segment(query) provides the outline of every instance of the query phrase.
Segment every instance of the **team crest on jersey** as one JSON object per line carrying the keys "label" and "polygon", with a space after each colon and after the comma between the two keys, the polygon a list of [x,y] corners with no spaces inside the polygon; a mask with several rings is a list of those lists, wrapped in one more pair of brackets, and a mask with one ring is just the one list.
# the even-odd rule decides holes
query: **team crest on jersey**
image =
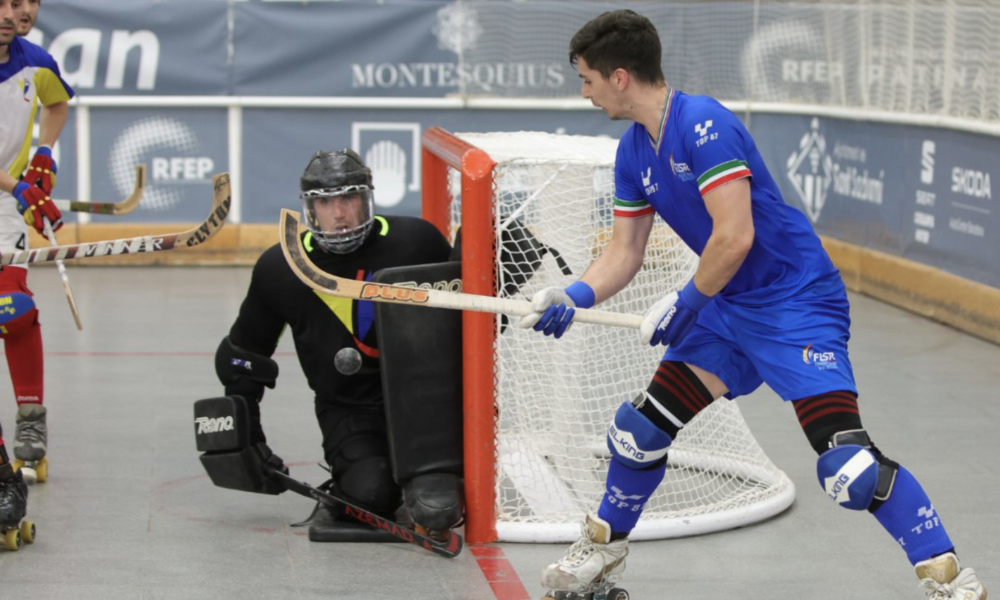
{"label": "team crest on jersey", "polygon": [[669,158],[671,170],[676,177],[683,181],[690,181],[695,179],[695,178],[688,164],[683,162],[678,163],[674,161],[673,153],[671,153]]}
{"label": "team crest on jersey", "polygon": [[27,78],[17,80],[18,86],[22,92],[22,97],[25,102],[31,102],[32,100],[30,93],[31,87],[31,80]]}
{"label": "team crest on jersey", "polygon": [[802,352],[802,361],[808,365],[812,365],[821,370],[834,370],[839,368],[836,356],[834,352],[821,351],[815,348],[810,344],[805,347]]}

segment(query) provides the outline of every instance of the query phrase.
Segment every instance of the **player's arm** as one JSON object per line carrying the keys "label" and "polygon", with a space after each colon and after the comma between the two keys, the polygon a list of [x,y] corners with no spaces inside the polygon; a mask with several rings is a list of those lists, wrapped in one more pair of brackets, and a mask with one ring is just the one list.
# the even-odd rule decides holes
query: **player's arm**
{"label": "player's arm", "polygon": [[265,253],[255,266],[248,292],[228,336],[223,339],[217,349],[215,359],[216,372],[227,396],[237,395],[246,398],[250,421],[252,443],[267,441],[261,423],[259,403],[263,398],[265,388],[275,388],[278,372],[278,365],[272,358],[285,323],[271,304],[270,292],[275,288],[274,281],[275,273],[272,249]]}
{"label": "player's arm", "polygon": [[643,263],[647,242],[653,226],[653,215],[649,214],[639,217],[616,217],[613,224],[612,237],[606,249],[587,269],[581,279],[594,290],[595,305],[612,297],[624,288],[637,274]]}
{"label": "player's arm", "polygon": [[731,182],[713,190],[704,197],[706,207],[713,220],[712,232],[702,253],[699,265],[694,276],[694,285],[704,296],[713,296],[722,290],[735,275],[747,256],[753,243],[755,234],[751,206],[750,181],[747,177]]}
{"label": "player's arm", "polygon": [[39,118],[39,132],[38,147],[45,146],[51,148],[57,141],[68,119],[69,105],[67,100],[48,105],[42,105]]}

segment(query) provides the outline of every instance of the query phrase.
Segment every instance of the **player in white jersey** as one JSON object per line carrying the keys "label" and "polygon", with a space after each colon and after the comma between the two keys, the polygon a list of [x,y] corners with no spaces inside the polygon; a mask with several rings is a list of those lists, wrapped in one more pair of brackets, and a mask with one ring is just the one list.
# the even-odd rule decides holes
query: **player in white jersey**
{"label": "player in white jersey", "polygon": [[648,388],[633,401],[622,403],[609,428],[607,442],[612,455],[604,495],[596,515],[587,515],[584,535],[565,557],[543,570],[542,583],[559,600],[600,597],[622,576],[629,537],[647,500],[664,477],[670,444],[687,422],[716,399],[749,394],[764,382],[793,406],[804,433],[818,456],[818,477],[828,496],[844,508],[870,512],[906,553],[930,599],[986,600],[987,592],[973,569],[960,567],[954,546],[925,491],[907,469],[883,455],[861,425],[857,391],[847,350],[850,316],[845,286],[805,216],[785,203],[752,138],[737,117],[712,98],[686,95],[669,87],[663,75],[660,39],[651,21],[627,9],[603,14],[583,26],[570,42],[570,57],[583,81],[582,93],[611,118],[635,122],[621,138],[615,165],[616,197],[612,238],[606,251],[570,287],[542,289],[533,299],[535,312],[520,324],[560,338],[571,324],[576,307],[588,308],[622,290],[641,268],[655,212],[702,258],[694,276],[680,292],[669,294],[650,308],[639,331],[642,342],[669,346]]}
{"label": "player in white jersey", "polygon": [[[0,21],[0,254],[28,249],[28,225],[43,233],[46,219],[56,231],[62,226],[61,213],[50,198],[57,170],[51,151],[67,119],[69,101],[74,91],[61,78],[57,64],[45,50],[17,36],[28,33],[35,14],[27,0],[0,0],[3,11]],[[9,265],[0,272],[0,303],[4,308],[0,318],[0,338],[4,339],[6,355],[18,407],[14,449],[14,468],[22,467],[24,478],[30,482],[48,478],[46,409],[43,403],[43,352],[38,312],[26,282],[27,268]],[[45,106],[39,117],[38,149],[29,162],[35,120],[39,105]]]}

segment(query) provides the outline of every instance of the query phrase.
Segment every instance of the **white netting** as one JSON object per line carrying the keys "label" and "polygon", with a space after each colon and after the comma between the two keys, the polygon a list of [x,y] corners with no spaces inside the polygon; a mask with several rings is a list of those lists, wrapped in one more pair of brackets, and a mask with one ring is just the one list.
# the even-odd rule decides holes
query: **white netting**
{"label": "white netting", "polygon": [[460,0],[446,10],[459,14],[466,34],[455,49],[468,70],[479,75],[466,81],[461,93],[468,96],[513,97],[579,97],[579,81],[567,58],[570,39],[584,23],[606,10],[631,8],[648,17],[658,29],[663,47],[663,68],[669,84],[688,93],[710,95],[726,102],[787,103],[949,117],[995,123],[1000,121],[1000,29],[1000,3],[995,0],[753,0],[717,2],[675,1],[594,2],[575,0],[533,0],[513,3],[490,0]]}
{"label": "white netting", "polygon": [[[567,541],[577,538],[580,517],[600,501],[608,460],[604,434],[616,408],[646,388],[663,353],[639,343],[636,330],[577,324],[559,342],[509,325],[499,317],[495,375],[498,410],[498,534],[507,541]],[[495,212],[499,239],[507,240],[506,251],[499,252],[498,287],[502,294],[524,300],[543,287],[568,284],[581,274],[608,242],[613,218],[615,139],[524,132],[456,135],[487,152],[498,164],[494,172]],[[788,507],[794,496],[794,485],[769,460],[750,433],[735,403],[723,401],[715,403],[684,429],[672,448],[666,480],[651,500],[632,539],[672,537],[730,528],[766,518]],[[642,269],[627,289],[598,307],[603,310],[640,314],[668,291],[680,288],[693,274],[697,258],[658,217]],[[461,209],[459,174],[452,170],[453,222],[457,226]],[[538,263],[540,245],[548,249]],[[516,252],[511,240],[522,240]],[[525,242],[525,231],[536,244]]]}

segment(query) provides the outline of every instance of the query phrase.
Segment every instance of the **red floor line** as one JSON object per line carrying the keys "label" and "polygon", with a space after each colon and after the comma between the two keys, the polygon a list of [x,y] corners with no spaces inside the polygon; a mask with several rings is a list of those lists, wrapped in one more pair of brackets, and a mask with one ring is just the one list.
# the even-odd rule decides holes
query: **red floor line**
{"label": "red floor line", "polygon": [[489,545],[469,545],[470,549],[492,590],[496,600],[531,600],[528,592],[504,554],[501,548]]}

